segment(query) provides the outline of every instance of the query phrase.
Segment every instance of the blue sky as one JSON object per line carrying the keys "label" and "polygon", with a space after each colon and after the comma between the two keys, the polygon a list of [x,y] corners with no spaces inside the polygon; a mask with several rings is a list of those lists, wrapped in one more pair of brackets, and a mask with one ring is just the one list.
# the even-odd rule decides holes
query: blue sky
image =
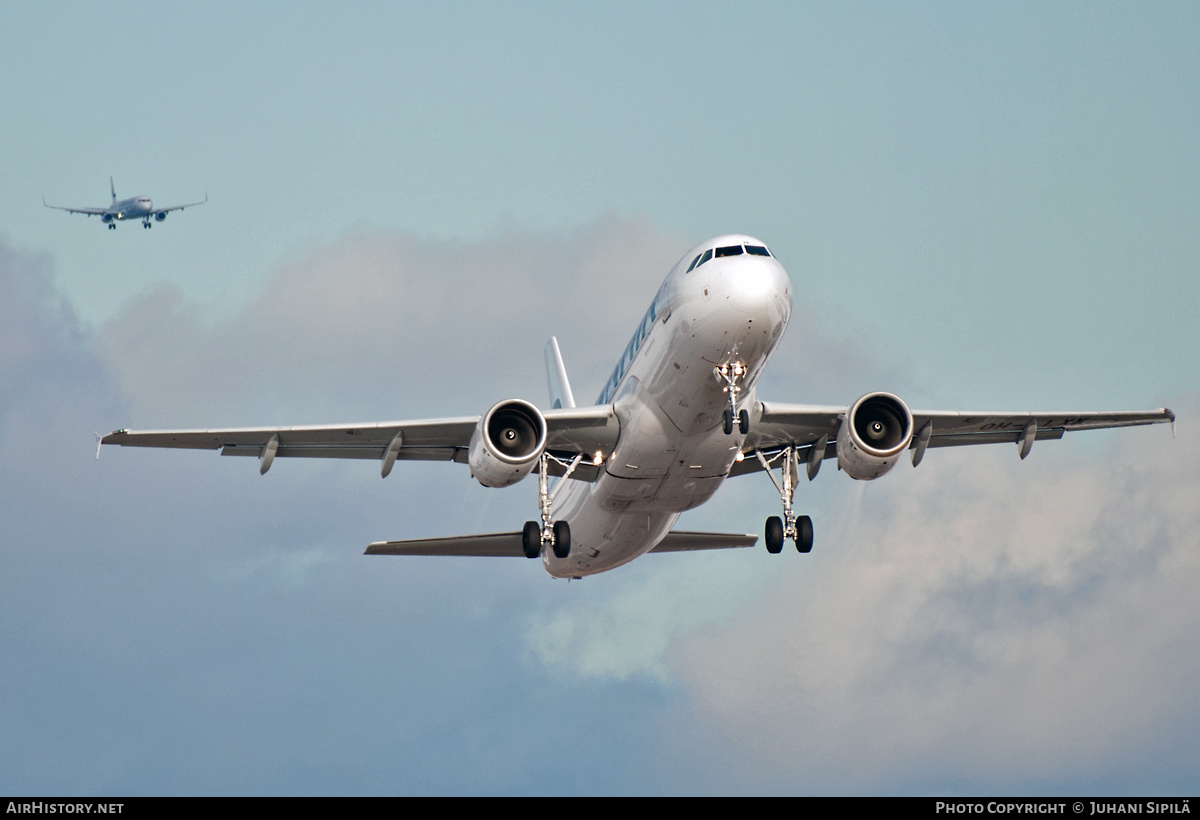
{"label": "blue sky", "polygon": [[[32,793],[1194,793],[1196,772],[1200,482],[1195,477],[1199,304],[1200,140],[1200,13],[1190,4],[563,4],[98,6],[80,3],[0,7],[0,522],[0,791]],[[369,540],[514,528],[533,515],[533,486],[486,491],[453,466],[413,464],[384,480],[361,464],[279,463],[268,476],[205,453],[107,452],[95,463],[93,429],[317,423],[476,413],[510,395],[545,402],[541,345],[558,334],[577,397],[594,397],[669,266],[697,240],[735,230],[763,238],[789,269],[798,295],[792,324],[761,391],[769,399],[847,404],[866,390],[893,389],[915,406],[954,409],[1176,409],[1180,428],[1079,435],[1017,460],[1013,451],[940,453],[868,485],[825,470],[797,501],[818,525],[814,555],[655,556],[584,583],[554,583],[533,563],[361,557]],[[40,204],[106,205],[110,175],[120,195],[209,202],[145,231],[46,210]],[[734,480],[684,525],[757,532],[779,501],[764,477]]]}

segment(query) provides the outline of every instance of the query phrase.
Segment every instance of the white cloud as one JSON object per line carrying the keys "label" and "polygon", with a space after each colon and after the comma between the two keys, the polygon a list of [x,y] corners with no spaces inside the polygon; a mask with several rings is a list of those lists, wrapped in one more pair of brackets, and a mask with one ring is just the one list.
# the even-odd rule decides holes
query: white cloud
{"label": "white cloud", "polygon": [[[354,750],[364,790],[418,768],[452,791],[461,766],[513,760],[496,784],[532,760],[586,746],[597,759],[623,756],[650,790],[897,790],[907,784],[1079,783],[1118,771],[1126,753],[1197,768],[1186,739],[1195,734],[1197,480],[1188,472],[1197,452],[1185,419],[1177,443],[1162,429],[1117,432],[1105,459],[1069,441],[1039,444],[1024,464],[1010,448],[931,453],[924,464],[864,486],[826,469],[806,497],[819,525],[816,553],[771,557],[760,551],[648,557],[620,571],[576,584],[550,582],[533,562],[373,561],[357,555],[368,539],[509,528],[533,511],[531,487],[483,491],[452,465],[416,465],[383,481],[361,464],[281,463],[268,475],[210,454],[114,452],[92,462],[91,430],[103,425],[300,423],[473,412],[508,394],[546,400],[540,347],[551,332],[559,336],[579,399],[593,395],[666,270],[688,242],[636,221],[607,220],[568,234],[500,237],[466,246],[383,232],[351,235],[279,267],[269,290],[242,309],[201,308],[164,289],[136,300],[92,342],[50,285],[49,263],[0,251],[0,452],[4,457],[5,580],[0,644],[25,662],[9,672],[0,723],[18,750],[36,737],[38,754],[8,755],[9,782],[46,789],[145,790],[148,766],[159,789],[295,790],[309,781],[291,771],[322,772],[333,790],[351,782],[329,773],[328,748]],[[888,374],[868,338],[800,305],[770,394],[797,400],[847,401]],[[765,477],[729,485],[687,525],[696,529],[741,527],[777,510]],[[244,774],[283,747],[304,760],[265,777]],[[539,686],[548,676],[567,681],[580,700],[545,705]],[[185,770],[169,762],[182,731],[196,750]],[[100,677],[76,675],[110,656],[128,660]],[[336,704],[338,715],[313,727],[313,704]],[[829,395],[795,395],[798,384],[821,386]],[[448,773],[429,760],[456,760]],[[821,512],[833,497],[846,509]]]}
{"label": "white cloud", "polygon": [[546,391],[541,349],[550,335],[558,335],[581,401],[599,386],[668,268],[689,245],[686,239],[665,234],[640,221],[610,218],[569,233],[505,236],[470,244],[421,238],[408,233],[378,231],[351,234],[280,265],[261,294],[244,307],[211,306],[206,309],[185,302],[170,288],[142,296],[102,330],[100,347],[126,393],[133,397],[139,425],[311,423],[406,417],[425,417],[483,411],[490,402],[522,393],[541,403]]}
{"label": "white cloud", "polygon": [[[1168,769],[1200,764],[1194,749],[1181,761],[1175,755],[1171,731],[1181,720],[1193,736],[1198,726],[1200,599],[1200,480],[1194,470],[1200,438],[1183,426],[1177,441],[1163,428],[1122,431],[1109,454],[1088,456],[1067,442],[1039,444],[1023,464],[1009,448],[933,452],[920,469],[845,488],[845,506],[819,536],[813,563],[797,568],[762,601],[717,632],[690,635],[680,671],[704,725],[735,745],[738,775],[759,783],[835,792],[973,784],[969,788],[1000,791],[1074,778],[1120,777],[1126,761],[1160,757]],[[1184,418],[1200,412],[1192,401]]]}
{"label": "white cloud", "polygon": [[639,679],[662,684],[673,683],[669,656],[682,637],[720,622],[742,608],[758,586],[751,563],[729,564],[725,573],[714,573],[714,564],[698,554],[651,556],[607,576],[569,584],[567,594],[556,596],[557,606],[541,607],[530,617],[525,638],[530,651],[539,663],[565,677],[580,680],[623,681]]}

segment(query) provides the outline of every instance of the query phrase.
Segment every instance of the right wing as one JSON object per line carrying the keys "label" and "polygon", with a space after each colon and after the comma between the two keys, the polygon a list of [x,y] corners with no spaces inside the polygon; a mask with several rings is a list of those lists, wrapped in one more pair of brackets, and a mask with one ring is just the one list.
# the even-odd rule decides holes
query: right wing
{"label": "right wing", "polygon": [[[373,555],[445,556],[483,557],[523,557],[522,532],[511,532],[438,538],[417,539],[371,543],[364,554]],[[736,534],[677,531],[668,533],[650,552],[666,552],[745,547],[753,546],[757,541],[757,536]]]}
{"label": "right wing", "polygon": [[[276,457],[352,458],[381,460],[382,473],[385,477],[396,460],[466,461],[470,440],[481,416],[455,418],[342,425],[146,431],[118,430],[101,438],[101,444],[142,447],[220,450],[222,455],[260,457],[263,461],[260,471],[265,473]],[[598,450],[610,453],[616,442],[619,426],[611,405],[546,411],[547,451],[564,459],[580,454],[586,455],[572,475],[573,479],[594,480],[599,470],[590,463],[590,455]]]}

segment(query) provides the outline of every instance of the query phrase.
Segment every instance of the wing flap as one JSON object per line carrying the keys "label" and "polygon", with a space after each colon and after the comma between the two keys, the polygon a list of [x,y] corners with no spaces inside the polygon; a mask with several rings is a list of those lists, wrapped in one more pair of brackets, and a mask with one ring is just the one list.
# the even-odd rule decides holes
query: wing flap
{"label": "wing flap", "polygon": [[413,447],[445,447],[466,446],[478,420],[478,416],[431,420],[340,425],[240,428],[192,430],[142,431],[119,430],[104,437],[101,443],[162,448],[220,449],[226,447],[261,447],[273,436],[279,436],[280,449],[345,447],[353,449],[376,446],[383,451],[398,432],[402,432],[405,445]]}
{"label": "wing flap", "polygon": [[1036,420],[1039,431],[1046,429],[1076,430],[1113,428],[1171,422],[1175,420],[1175,414],[1166,407],[1150,411],[1091,411],[1070,413],[1054,412],[998,413],[993,412],[913,411],[914,427],[919,430],[927,421],[933,421],[934,436],[967,433],[1011,431],[1018,434],[1031,420]]}
{"label": "wing flap", "polygon": [[[330,458],[382,460],[386,447],[372,445],[359,447],[341,446],[292,446],[280,445],[276,451],[276,457]],[[396,456],[397,461],[409,460],[430,461],[457,461],[466,463],[466,447],[412,447],[401,449]],[[221,448],[221,456],[252,456],[257,457],[262,455],[262,445],[227,445]]]}

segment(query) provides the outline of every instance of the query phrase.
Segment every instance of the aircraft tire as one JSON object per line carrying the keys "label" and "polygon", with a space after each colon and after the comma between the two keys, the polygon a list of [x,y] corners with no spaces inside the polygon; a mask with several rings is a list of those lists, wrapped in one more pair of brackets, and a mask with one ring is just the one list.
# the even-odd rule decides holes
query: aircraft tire
{"label": "aircraft tire", "polygon": [[731,409],[727,408],[723,411],[722,420],[724,434],[729,435],[732,433],[733,425],[733,417]]}
{"label": "aircraft tire", "polygon": [[570,553],[571,540],[569,524],[565,521],[556,521],[553,525],[553,551],[555,556],[560,559],[564,559],[568,557]]}
{"label": "aircraft tire", "polygon": [[749,432],[749,424],[750,426],[748,411],[743,409],[738,413],[738,420],[740,433],[744,435]]}
{"label": "aircraft tire", "polygon": [[765,535],[765,543],[767,551],[772,554],[778,554],[782,551],[784,540],[784,529],[782,519],[777,516],[771,516],[766,520]]}
{"label": "aircraft tire", "polygon": [[522,533],[522,546],[525,557],[535,559],[539,557],[541,548],[541,532],[540,525],[536,522],[530,521],[525,523]]}
{"label": "aircraft tire", "polygon": [[812,522],[810,516],[799,516],[796,525],[797,531],[796,546],[799,553],[809,553],[812,549],[814,536],[814,532]]}

